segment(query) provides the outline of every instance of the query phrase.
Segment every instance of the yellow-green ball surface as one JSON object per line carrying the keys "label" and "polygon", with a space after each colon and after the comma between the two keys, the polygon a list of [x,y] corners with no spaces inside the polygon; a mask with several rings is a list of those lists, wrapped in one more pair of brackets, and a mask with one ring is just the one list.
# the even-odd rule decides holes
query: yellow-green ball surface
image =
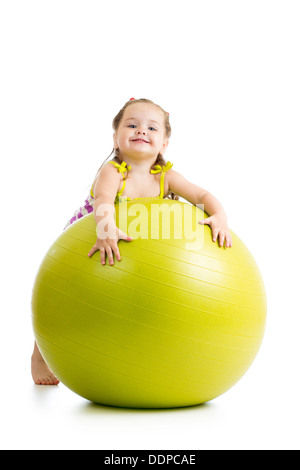
{"label": "yellow-green ball surface", "polygon": [[266,315],[266,301],[263,281],[254,259],[240,239],[233,233],[233,248],[221,248],[213,241],[210,227],[196,223],[205,216],[200,209],[178,201],[150,199],[116,204],[116,222],[119,227],[134,238],[132,242],[119,241],[119,247],[122,259],[113,265],[101,265],[99,251],[90,259],[88,254],[96,239],[96,226],[93,214],[81,219],[66,230],[50,248],[42,263],[34,285],[32,302],[33,326],[37,343],[42,354],[54,374],[69,388],[84,398],[100,404],[124,407],[145,408],[164,408],[196,405],[213,399],[230,389],[246,372],[257,354],[264,334]]}

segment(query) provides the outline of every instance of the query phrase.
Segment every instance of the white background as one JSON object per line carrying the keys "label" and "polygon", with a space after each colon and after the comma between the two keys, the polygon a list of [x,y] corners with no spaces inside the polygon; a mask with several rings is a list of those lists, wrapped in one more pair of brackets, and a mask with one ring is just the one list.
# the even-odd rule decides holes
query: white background
{"label": "white background", "polygon": [[[4,0],[0,2],[0,42],[1,260],[1,429],[0,448],[9,449],[299,449],[299,331],[300,327],[299,288],[299,237],[300,75],[300,7],[298,1],[257,0],[245,1],[154,0],[150,1]],[[33,344],[30,307],[32,286],[42,258],[75,210],[84,200],[97,169],[113,148],[111,120],[130,97],[151,99],[169,112],[173,132],[166,156],[187,179],[207,189],[220,199],[227,213],[232,229],[241,237],[256,259],[264,278],[268,300],[268,321],[264,342],[255,362],[246,375],[232,390],[206,405],[187,409],[162,411],[124,410],[92,405],[62,386],[46,388],[34,386],[30,376],[30,360]]]}

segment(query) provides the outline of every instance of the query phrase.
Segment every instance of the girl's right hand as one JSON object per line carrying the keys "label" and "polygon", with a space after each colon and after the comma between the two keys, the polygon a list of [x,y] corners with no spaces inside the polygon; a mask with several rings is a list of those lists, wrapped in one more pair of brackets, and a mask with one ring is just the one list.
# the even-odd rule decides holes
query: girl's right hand
{"label": "girl's right hand", "polygon": [[88,254],[90,258],[96,251],[100,250],[101,264],[105,266],[106,260],[106,254],[107,254],[110,265],[114,265],[114,261],[113,254],[114,253],[118,261],[121,261],[121,258],[118,246],[118,242],[121,238],[126,241],[132,241],[133,239],[123,232],[116,226],[116,237],[110,238],[108,237],[103,239],[97,238],[96,244],[92,248]]}

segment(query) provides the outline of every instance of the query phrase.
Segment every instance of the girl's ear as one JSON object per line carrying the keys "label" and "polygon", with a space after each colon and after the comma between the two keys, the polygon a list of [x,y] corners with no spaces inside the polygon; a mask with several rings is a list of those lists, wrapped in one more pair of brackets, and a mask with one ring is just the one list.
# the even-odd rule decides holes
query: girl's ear
{"label": "girl's ear", "polygon": [[167,148],[169,143],[169,141],[170,140],[166,139],[163,144],[162,149],[161,147],[160,153],[163,155]]}

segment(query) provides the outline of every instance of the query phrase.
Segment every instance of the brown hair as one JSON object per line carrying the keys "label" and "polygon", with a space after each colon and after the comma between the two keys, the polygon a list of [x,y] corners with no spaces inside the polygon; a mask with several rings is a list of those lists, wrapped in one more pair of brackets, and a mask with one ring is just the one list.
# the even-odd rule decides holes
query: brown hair
{"label": "brown hair", "polygon": [[[169,119],[169,114],[162,108],[149,99],[142,98],[140,99],[134,99],[127,101],[123,107],[119,112],[114,118],[112,124],[113,130],[117,131],[124,114],[125,110],[132,104],[140,103],[148,103],[157,106],[163,113],[164,117],[165,137],[168,139],[171,135],[171,127]],[[109,161],[114,161],[120,164],[122,163],[122,158],[121,160],[119,149],[114,148],[111,153],[107,158],[102,164],[99,169],[95,178],[97,177],[101,169],[104,165],[106,161],[110,158],[113,153],[114,157]],[[155,162],[151,168],[152,170],[157,165],[165,166],[167,162],[165,160],[162,154],[159,153]],[[180,198],[173,193],[170,193],[169,198],[177,200]]]}

